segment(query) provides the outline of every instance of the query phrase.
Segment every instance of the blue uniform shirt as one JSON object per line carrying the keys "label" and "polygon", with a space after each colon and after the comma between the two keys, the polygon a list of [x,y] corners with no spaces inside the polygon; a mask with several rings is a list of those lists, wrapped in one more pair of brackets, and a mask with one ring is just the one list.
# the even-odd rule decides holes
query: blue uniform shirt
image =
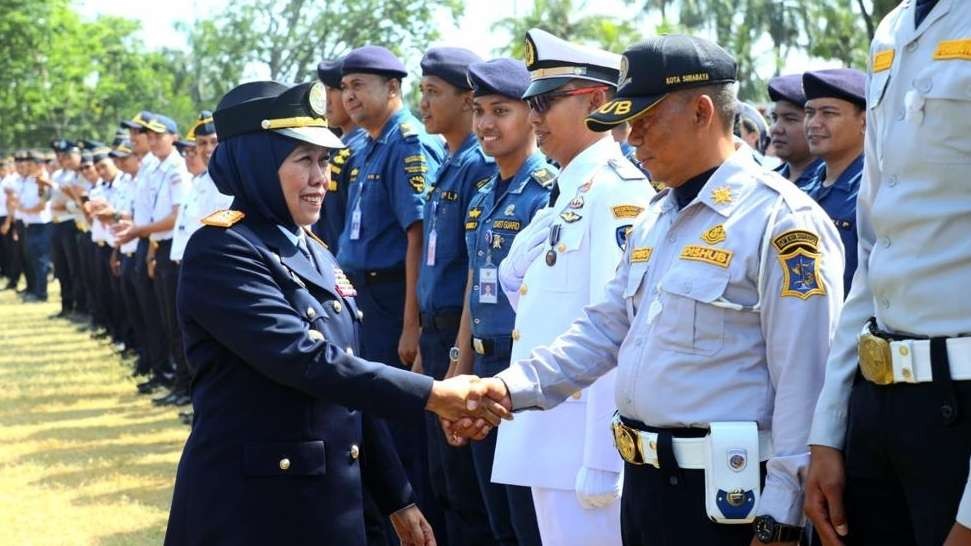
{"label": "blue uniform shirt", "polygon": [[[817,158],[805,169],[794,183],[797,187],[804,191],[808,191],[814,181],[817,172],[824,164],[823,160]],[[785,162],[774,170],[785,178],[789,180],[790,168],[789,163]]]}
{"label": "blue uniform shirt", "polygon": [[437,180],[425,203],[423,211],[424,244],[421,269],[417,289],[419,304],[422,312],[433,312],[450,307],[462,308],[468,268],[468,255],[464,239],[465,233],[464,226],[465,216],[471,201],[479,189],[486,185],[497,172],[494,160],[483,153],[474,134],[470,133],[455,154],[446,158],[436,176]]}
{"label": "blue uniform shirt", "polygon": [[350,272],[403,268],[407,246],[406,230],[415,222],[421,221],[425,187],[434,185],[436,173],[444,155],[444,149],[440,139],[427,135],[422,125],[405,109],[401,109],[389,118],[377,139],[367,136],[349,174],[348,199],[344,227],[339,240],[338,263]]}
{"label": "blue uniform shirt", "polygon": [[[556,173],[541,153],[537,152],[528,158],[508,184],[501,184],[498,174],[473,197],[466,217],[465,234],[473,285],[469,300],[471,314],[473,318],[472,331],[474,338],[492,338],[510,335],[514,327],[515,313],[497,281],[483,283],[481,277],[484,269],[497,268],[508,253],[516,234],[528,224],[536,212],[548,204],[550,188]],[[497,303],[486,303],[493,292]]]}
{"label": "blue uniform shirt", "polygon": [[851,281],[857,266],[857,254],[858,236],[856,224],[856,210],[857,196],[862,176],[864,157],[861,153],[844,171],[832,186],[827,187],[822,184],[827,176],[825,163],[818,169],[815,176],[806,191],[827,213],[834,222],[839,233],[845,249],[844,287],[845,293],[849,293]]}
{"label": "blue uniform shirt", "polygon": [[333,152],[330,161],[330,180],[327,191],[320,220],[313,226],[313,230],[328,246],[332,253],[337,254],[339,250],[339,238],[344,228],[347,208],[350,173],[353,167],[352,163],[357,153],[364,147],[367,134],[362,128],[357,127],[340,138],[347,147]]}

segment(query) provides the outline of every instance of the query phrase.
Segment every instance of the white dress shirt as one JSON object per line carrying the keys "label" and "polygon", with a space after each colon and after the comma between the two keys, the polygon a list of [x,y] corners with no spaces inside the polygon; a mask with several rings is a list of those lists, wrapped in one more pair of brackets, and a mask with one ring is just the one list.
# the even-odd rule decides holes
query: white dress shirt
{"label": "white dress shirt", "polygon": [[[150,174],[155,194],[151,217],[151,222],[156,222],[170,216],[175,208],[183,201],[185,193],[188,189],[190,176],[186,168],[184,158],[174,151],[158,163]],[[152,233],[149,238],[153,241],[170,240],[173,235],[173,230]]]}
{"label": "white dress shirt", "polygon": [[219,192],[207,171],[194,177],[184,202],[180,205],[176,221],[170,257],[173,261],[181,261],[187,243],[191,235],[203,225],[201,221],[207,216],[218,211],[228,209],[232,203],[233,197]]}

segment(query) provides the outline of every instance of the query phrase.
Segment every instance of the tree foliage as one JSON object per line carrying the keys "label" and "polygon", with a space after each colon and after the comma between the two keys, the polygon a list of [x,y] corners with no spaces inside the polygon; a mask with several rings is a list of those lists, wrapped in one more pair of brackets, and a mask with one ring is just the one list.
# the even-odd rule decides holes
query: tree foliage
{"label": "tree foliage", "polygon": [[503,31],[512,38],[509,43],[496,52],[502,55],[509,55],[515,58],[522,58],[525,33],[532,28],[540,28],[566,40],[592,45],[619,53],[632,44],[640,41],[641,37],[635,22],[606,15],[595,15],[577,18],[573,15],[587,6],[585,1],[575,2],[571,0],[535,0],[532,11],[524,17],[506,17],[493,24],[492,31]]}

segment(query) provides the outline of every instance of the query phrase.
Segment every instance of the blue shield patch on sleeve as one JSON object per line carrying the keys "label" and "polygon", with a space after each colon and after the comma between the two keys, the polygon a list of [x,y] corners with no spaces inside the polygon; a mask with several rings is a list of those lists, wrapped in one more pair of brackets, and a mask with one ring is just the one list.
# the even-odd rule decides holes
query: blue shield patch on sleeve
{"label": "blue shield patch on sleeve", "polygon": [[791,252],[779,256],[783,271],[783,278],[781,296],[786,297],[797,297],[804,300],[815,295],[826,295],[826,288],[821,281],[819,270],[819,254],[810,252],[803,248],[797,248]]}
{"label": "blue shield patch on sleeve", "polygon": [[623,251],[626,247],[627,240],[633,228],[632,224],[627,224],[617,228],[615,234],[616,242],[619,248]]}

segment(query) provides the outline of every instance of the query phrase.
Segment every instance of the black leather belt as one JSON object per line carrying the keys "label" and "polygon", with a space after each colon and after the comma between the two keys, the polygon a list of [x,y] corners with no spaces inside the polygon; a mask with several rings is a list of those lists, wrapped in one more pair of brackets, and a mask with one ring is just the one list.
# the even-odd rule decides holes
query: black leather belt
{"label": "black leather belt", "polygon": [[445,309],[435,312],[421,313],[421,324],[423,328],[432,328],[438,331],[453,331],[458,329],[460,324],[462,311],[459,307],[455,309]]}
{"label": "black leather belt", "polygon": [[363,276],[367,284],[377,284],[395,282],[403,282],[406,277],[405,268],[396,268],[394,269],[376,270],[366,271]]}

